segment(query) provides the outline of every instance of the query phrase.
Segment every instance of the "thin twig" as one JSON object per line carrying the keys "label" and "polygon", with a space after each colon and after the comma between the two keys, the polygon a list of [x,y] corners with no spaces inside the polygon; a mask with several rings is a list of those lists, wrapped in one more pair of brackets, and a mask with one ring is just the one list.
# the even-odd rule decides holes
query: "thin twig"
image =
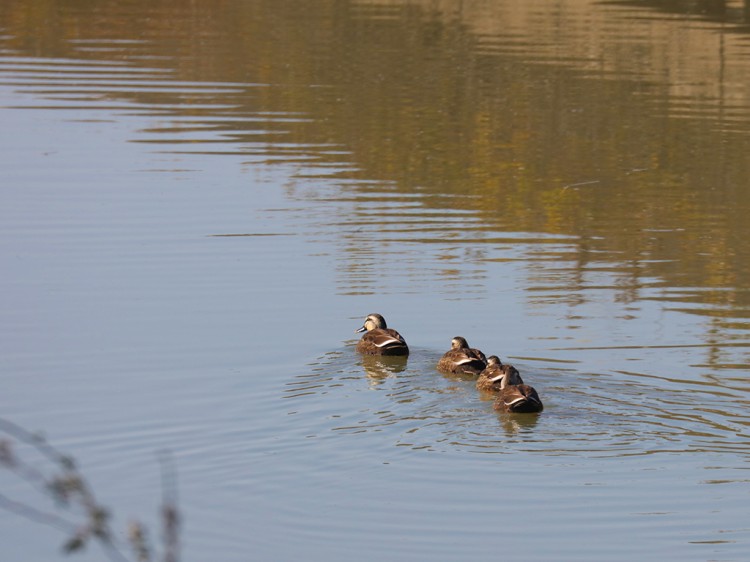
{"label": "thin twig", "polygon": [[164,558],[164,562],[178,562],[179,558],[179,532],[180,520],[177,508],[177,486],[176,471],[171,454],[167,451],[163,451],[159,456],[162,472],[162,491],[163,489],[162,510],[163,538],[165,547]]}
{"label": "thin twig", "polygon": [[78,528],[76,524],[64,518],[52,513],[42,511],[23,503],[15,501],[0,493],[0,508],[4,509],[9,512],[23,517],[29,520],[55,528],[67,533],[73,533],[77,532]]}
{"label": "thin twig", "polygon": [[70,552],[82,549],[92,537],[99,542],[111,560],[118,562],[128,562],[128,558],[123,554],[115,543],[115,536],[109,525],[110,514],[103,506],[99,505],[93,493],[83,477],[78,471],[72,458],[61,453],[44,440],[42,436],[33,433],[7,420],[0,418],[0,430],[11,436],[16,440],[28,444],[60,470],[59,474],[48,476],[16,455],[10,441],[6,439],[0,440],[0,464],[17,474],[22,479],[32,484],[40,493],[50,496],[67,507],[73,506],[82,508],[85,521],[81,524],[76,524],[54,514],[48,513],[26,504],[12,500],[6,496],[0,494],[0,507],[9,511],[54,528],[60,529],[71,534],[63,546],[63,551]]}

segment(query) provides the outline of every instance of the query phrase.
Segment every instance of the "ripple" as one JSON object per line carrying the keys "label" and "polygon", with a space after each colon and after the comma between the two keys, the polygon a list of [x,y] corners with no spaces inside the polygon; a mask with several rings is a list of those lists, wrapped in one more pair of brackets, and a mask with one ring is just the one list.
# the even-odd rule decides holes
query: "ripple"
{"label": "ripple", "polygon": [[434,369],[440,352],[428,349],[413,349],[409,358],[358,357],[348,348],[326,354],[310,365],[310,371],[289,383],[284,396],[293,402],[295,414],[311,409],[319,414],[307,417],[316,429],[317,437],[329,432],[347,435],[379,432],[396,447],[431,450],[463,450],[474,453],[503,455],[522,450],[546,456],[619,457],[668,453],[728,453],[750,457],[750,417],[747,413],[750,396],[748,391],[710,381],[688,381],[633,372],[589,373],[577,370],[575,361],[570,361],[565,368],[551,368],[549,359],[528,359],[524,362],[514,361],[526,380],[537,388],[545,403],[545,411],[539,415],[513,415],[493,412],[490,397],[480,395],[474,388],[474,380],[440,374]]}

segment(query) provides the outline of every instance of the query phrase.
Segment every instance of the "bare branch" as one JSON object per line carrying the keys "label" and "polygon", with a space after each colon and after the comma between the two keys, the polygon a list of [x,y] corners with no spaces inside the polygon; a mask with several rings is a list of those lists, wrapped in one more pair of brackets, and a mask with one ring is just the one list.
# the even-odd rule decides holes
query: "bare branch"
{"label": "bare branch", "polygon": [[179,558],[179,528],[180,522],[179,513],[177,507],[177,492],[176,471],[171,453],[164,451],[160,455],[160,461],[162,472],[162,488],[163,492],[162,507],[162,515],[163,537],[165,550],[164,555],[164,562],[178,562]]}
{"label": "bare branch", "polygon": [[[92,491],[79,471],[72,457],[63,454],[49,444],[41,435],[30,432],[7,420],[0,418],[0,431],[12,437],[0,439],[0,467],[5,467],[33,486],[37,491],[67,508],[75,508],[81,511],[78,516],[84,518],[83,523],[77,523],[60,516],[11,499],[0,493],[0,508],[41,524],[63,531],[69,536],[62,546],[63,552],[70,553],[82,550],[93,540],[104,549],[109,559],[115,562],[128,562],[129,558],[122,553],[110,525],[111,514],[105,507],[99,504]],[[177,503],[176,473],[171,456],[167,453],[161,453],[160,460],[162,471],[163,493],[161,512],[164,548],[164,562],[179,562],[179,528],[180,519]],[[151,555],[146,538],[146,528],[137,521],[129,525],[128,541],[138,562],[151,562]],[[16,451],[16,441],[29,445],[46,459],[51,466],[52,475],[48,476],[43,471],[22,458]]]}

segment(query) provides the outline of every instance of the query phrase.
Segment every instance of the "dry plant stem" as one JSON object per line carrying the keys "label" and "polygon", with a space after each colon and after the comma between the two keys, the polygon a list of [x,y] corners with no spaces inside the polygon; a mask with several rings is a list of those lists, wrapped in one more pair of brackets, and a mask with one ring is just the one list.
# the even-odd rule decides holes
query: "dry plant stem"
{"label": "dry plant stem", "polygon": [[[51,463],[58,472],[50,476],[45,475],[42,471],[32,466],[15,453],[12,439],[0,439],[0,464],[30,484],[41,493],[49,496],[56,502],[67,507],[80,509],[84,518],[82,523],[73,522],[56,514],[43,511],[0,494],[0,508],[28,519],[63,531],[69,536],[62,548],[66,552],[73,552],[82,549],[92,540],[97,542],[102,546],[110,560],[117,562],[128,562],[129,558],[123,554],[115,543],[116,538],[109,524],[110,514],[97,500],[83,477],[79,472],[72,458],[62,454],[49,444],[40,436],[30,432],[11,422],[0,418],[0,430],[17,442],[22,442],[31,446]],[[162,459],[162,471],[164,486],[164,494],[162,508],[162,519],[164,538],[164,562],[179,562],[179,516],[176,504],[176,479],[173,467],[165,468],[166,463]],[[147,544],[145,527],[137,521],[130,525],[129,542],[138,562],[150,562],[152,558]]]}
{"label": "dry plant stem", "polygon": [[165,547],[164,558],[164,562],[178,562],[179,558],[179,514],[177,508],[177,496],[176,473],[171,455],[167,452],[163,452],[160,456],[160,461],[162,469],[162,488],[163,492],[162,507],[163,538]]}

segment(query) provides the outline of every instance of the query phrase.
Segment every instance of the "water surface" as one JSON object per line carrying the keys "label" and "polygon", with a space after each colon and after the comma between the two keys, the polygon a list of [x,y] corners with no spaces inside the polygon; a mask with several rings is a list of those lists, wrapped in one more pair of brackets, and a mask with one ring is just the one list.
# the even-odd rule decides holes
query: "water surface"
{"label": "water surface", "polygon": [[[169,448],[178,465],[185,559],[494,560],[501,553],[518,560],[743,560],[750,540],[746,517],[750,452],[748,178],[750,174],[750,50],[746,7],[740,3],[512,2],[97,2],[9,0],[0,7],[1,220],[0,253],[2,417],[46,434],[57,446],[75,456],[122,530],[131,516],[155,522],[161,491],[157,452]],[[456,334],[516,365],[546,403],[540,416],[497,415],[470,380],[440,375],[433,366]],[[60,558],[61,534],[0,511],[0,527],[8,560]],[[367,313],[378,311],[406,336],[413,353],[407,360],[378,360],[354,354],[355,333]],[[0,491],[9,497],[49,507],[4,471]],[[98,560],[101,553],[93,548],[80,558]]]}

